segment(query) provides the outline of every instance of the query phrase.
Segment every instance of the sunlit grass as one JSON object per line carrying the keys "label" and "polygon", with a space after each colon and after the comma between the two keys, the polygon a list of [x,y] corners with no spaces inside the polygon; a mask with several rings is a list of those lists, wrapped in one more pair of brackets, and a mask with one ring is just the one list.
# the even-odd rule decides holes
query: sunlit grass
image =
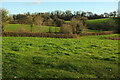
{"label": "sunlit grass", "polygon": [[84,36],[79,38],[81,39],[65,39],[51,38],[47,38],[27,37],[3,37],[3,50],[2,48],[3,54],[3,78],[117,78],[119,77],[118,72],[118,57],[119,53],[118,48],[118,41],[116,40],[111,40],[105,39],[106,37],[115,36],[119,34],[112,34],[110,35],[90,36]]}

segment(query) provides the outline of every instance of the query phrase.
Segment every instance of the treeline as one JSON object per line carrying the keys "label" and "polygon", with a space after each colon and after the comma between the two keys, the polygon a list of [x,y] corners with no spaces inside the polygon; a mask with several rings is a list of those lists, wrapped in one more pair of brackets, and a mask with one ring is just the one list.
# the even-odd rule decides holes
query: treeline
{"label": "treeline", "polygon": [[87,17],[89,19],[97,19],[104,18],[113,17],[117,17],[118,12],[116,11],[112,11],[114,12],[100,14],[100,15],[92,13],[92,12],[77,11],[75,11],[73,12],[69,10],[64,11],[56,10],[57,11],[42,13],[32,13],[32,14],[29,12],[23,14],[19,14],[13,15],[13,21],[19,23],[21,23],[21,19],[23,24],[24,22],[25,24],[25,20],[26,20],[28,16],[37,16],[41,18],[41,19],[44,23],[42,24],[45,24],[45,21],[47,23],[48,22],[52,22],[53,19],[54,22],[58,20],[55,19],[60,19],[65,21],[69,21],[74,17]]}

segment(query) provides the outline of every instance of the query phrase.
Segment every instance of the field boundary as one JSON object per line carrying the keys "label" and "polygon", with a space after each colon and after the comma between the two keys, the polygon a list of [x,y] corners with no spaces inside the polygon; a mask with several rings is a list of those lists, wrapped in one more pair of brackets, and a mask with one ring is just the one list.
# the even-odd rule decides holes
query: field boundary
{"label": "field boundary", "polygon": [[22,32],[4,32],[3,31],[2,36],[6,36],[4,37],[8,36],[13,37],[42,37],[55,38],[79,38],[79,36],[75,34],[62,34],[48,33],[38,33],[24,32],[20,33]]}
{"label": "field boundary", "polygon": [[81,33],[80,36],[84,36],[95,35],[102,35],[113,34],[115,32],[113,31],[103,31],[101,32],[95,32],[85,33]]}
{"label": "field boundary", "polygon": [[25,32],[3,32],[2,35],[4,37],[8,37],[6,36],[13,37],[42,37],[55,38],[79,38],[80,36],[84,36],[97,35],[103,35],[112,34],[115,32],[113,31],[104,31],[100,32],[96,32],[84,33],[79,34],[81,35],[73,34],[62,34],[48,33],[39,33]]}

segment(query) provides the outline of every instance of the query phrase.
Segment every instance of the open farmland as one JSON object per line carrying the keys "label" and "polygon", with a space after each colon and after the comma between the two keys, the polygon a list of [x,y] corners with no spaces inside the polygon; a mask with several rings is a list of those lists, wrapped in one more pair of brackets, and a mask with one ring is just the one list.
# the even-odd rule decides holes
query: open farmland
{"label": "open farmland", "polygon": [[120,29],[120,18],[118,9],[119,5],[117,1],[109,2],[96,2],[92,1],[86,2],[79,2],[78,0],[68,1],[70,0],[64,1],[48,1],[50,2],[44,1],[37,1],[32,0],[28,2],[5,1],[3,0],[0,10],[1,15],[0,18],[0,36],[1,40],[0,46],[1,52],[0,57],[0,80],[42,80],[40,79],[47,80],[59,79],[62,80],[72,79],[85,80],[120,80],[119,71],[119,63],[120,65],[119,56],[120,56],[119,45],[120,35],[119,37]]}
{"label": "open farmland", "polygon": [[[5,31],[14,31],[18,32],[22,31],[29,32],[31,31],[31,29],[30,25],[20,24],[9,24],[5,26]],[[49,28],[51,32],[59,32],[60,28],[59,27],[49,26],[35,26],[32,28],[32,32],[40,32],[44,33],[45,32],[49,32]]]}
{"label": "open farmland", "polygon": [[3,58],[3,78],[51,78],[117,78],[119,77],[118,72],[118,55],[120,54],[118,50],[118,40],[113,40],[105,39],[106,37],[117,36],[119,35],[117,34],[113,34],[109,35],[91,36],[83,36],[79,39],[63,39],[51,38],[23,37],[3,37],[3,44],[2,48],[3,54],[2,52]]}
{"label": "open farmland", "polygon": [[102,30],[104,31],[109,30],[107,31],[112,30],[117,30],[118,28],[118,27],[120,20],[119,18],[101,18],[103,19],[98,19],[88,20],[87,23],[87,27],[88,29],[97,30]]}
{"label": "open farmland", "polygon": [[[6,24],[5,31],[9,32],[13,31],[18,32],[24,31],[25,32],[30,32],[31,31],[31,27],[28,25],[26,25],[22,24],[24,25],[18,24],[8,24],[7,26]],[[48,26],[34,26],[32,30],[34,30],[31,32],[37,32],[44,33],[49,32],[49,28],[50,30],[50,31],[54,33],[55,32],[59,32],[60,31],[60,27]],[[105,31],[103,30],[96,30],[88,29],[87,32],[96,32]],[[69,22],[69,21],[68,20],[68,22]]]}

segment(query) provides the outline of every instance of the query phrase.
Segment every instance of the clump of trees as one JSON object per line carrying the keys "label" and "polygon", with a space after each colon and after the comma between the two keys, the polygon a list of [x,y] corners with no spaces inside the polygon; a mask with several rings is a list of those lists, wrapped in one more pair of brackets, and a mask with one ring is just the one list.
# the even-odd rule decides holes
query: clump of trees
{"label": "clump of trees", "polygon": [[87,28],[86,27],[86,22],[87,18],[84,17],[78,18],[79,17],[75,18],[77,17],[71,19],[71,24],[73,32],[73,34],[78,34],[86,32]]}
{"label": "clump of trees", "polygon": [[87,29],[86,26],[86,22],[87,18],[83,17],[75,17],[71,19],[71,23],[62,24],[64,25],[61,27],[61,32],[63,33],[76,34],[85,33]]}
{"label": "clump of trees", "polygon": [[73,34],[72,26],[68,23],[66,23],[62,25],[60,29],[60,32],[66,34]]}

